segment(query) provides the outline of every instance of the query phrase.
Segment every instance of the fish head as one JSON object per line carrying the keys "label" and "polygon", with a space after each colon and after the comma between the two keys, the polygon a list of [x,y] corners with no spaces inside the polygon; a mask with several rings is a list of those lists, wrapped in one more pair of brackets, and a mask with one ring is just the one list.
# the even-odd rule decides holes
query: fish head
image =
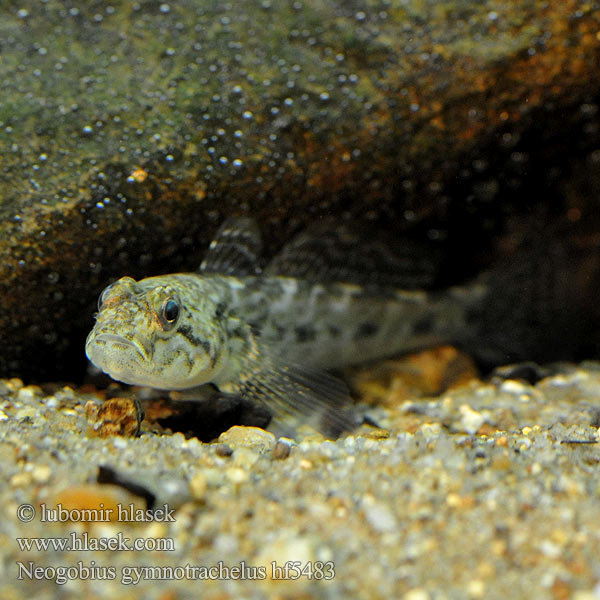
{"label": "fish head", "polygon": [[[215,372],[220,369],[222,360],[220,349],[223,337],[218,330],[218,325],[208,317],[211,309],[210,297],[199,302],[197,296],[198,290],[190,290],[175,276],[145,278],[137,282],[130,277],[124,277],[107,287],[100,296],[96,322],[86,341],[86,355],[93,364],[116,380],[129,384],[169,390],[185,389],[211,381]],[[205,310],[207,318],[201,318]],[[196,297],[192,298],[192,292],[196,292]]]}

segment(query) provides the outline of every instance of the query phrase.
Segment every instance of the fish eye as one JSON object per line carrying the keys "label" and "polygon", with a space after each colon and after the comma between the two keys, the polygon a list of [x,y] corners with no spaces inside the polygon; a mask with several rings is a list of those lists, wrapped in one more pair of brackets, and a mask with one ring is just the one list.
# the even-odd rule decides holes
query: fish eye
{"label": "fish eye", "polygon": [[169,297],[164,304],[162,314],[164,319],[167,323],[172,324],[177,320],[180,311],[179,304],[175,299]]}

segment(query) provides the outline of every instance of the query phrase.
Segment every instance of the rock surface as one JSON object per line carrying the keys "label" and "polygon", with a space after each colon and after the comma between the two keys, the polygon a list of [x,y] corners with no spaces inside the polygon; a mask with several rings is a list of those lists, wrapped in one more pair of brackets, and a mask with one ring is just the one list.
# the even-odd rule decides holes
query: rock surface
{"label": "rock surface", "polygon": [[584,223],[597,212],[597,194],[566,197],[560,185],[573,164],[580,164],[578,181],[599,164],[598,80],[600,11],[599,3],[465,0],[349,3],[329,1],[221,3],[186,0],[177,3],[102,1],[77,6],[55,0],[25,0],[0,7],[3,95],[0,110],[0,374],[37,379],[80,378],[85,367],[82,347],[98,293],[108,282],[124,274],[138,277],[167,271],[194,269],[219,221],[233,212],[251,213],[263,223],[271,251],[294,230],[326,213],[357,219],[375,219],[395,231],[414,230],[448,246],[468,261],[453,263],[457,270],[474,268],[469,261],[488,244],[490,235],[504,227],[507,209],[538,214],[532,205]]}

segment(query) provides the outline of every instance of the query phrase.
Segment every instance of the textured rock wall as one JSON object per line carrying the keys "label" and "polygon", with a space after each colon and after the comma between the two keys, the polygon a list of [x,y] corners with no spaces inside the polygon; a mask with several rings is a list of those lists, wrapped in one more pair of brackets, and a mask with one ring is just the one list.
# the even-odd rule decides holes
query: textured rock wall
{"label": "textured rock wall", "polygon": [[598,188],[584,183],[600,166],[598,114],[600,50],[600,3],[574,1],[376,1],[220,2],[90,1],[83,3],[23,0],[0,7],[0,303],[0,374],[39,378],[77,377],[84,370],[83,344],[98,293],[107,282],[126,273],[135,277],[172,270],[194,269],[219,220],[235,211],[254,214],[264,225],[270,250],[303,225],[322,213],[377,221],[396,232],[407,231],[443,244],[465,270],[464,258],[486,251],[490,237],[526,213],[587,225],[589,241],[599,229],[589,220],[598,208]]}

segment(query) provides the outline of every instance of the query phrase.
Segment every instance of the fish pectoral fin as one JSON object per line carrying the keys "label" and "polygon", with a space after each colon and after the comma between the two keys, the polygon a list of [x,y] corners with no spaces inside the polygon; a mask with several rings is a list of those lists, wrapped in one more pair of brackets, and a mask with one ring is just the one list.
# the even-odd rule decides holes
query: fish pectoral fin
{"label": "fish pectoral fin", "polygon": [[259,229],[254,219],[247,217],[231,217],[226,219],[217,232],[199,269],[200,273],[217,273],[221,275],[239,276],[254,275],[260,273],[259,260],[262,249],[262,243]]}
{"label": "fish pectoral fin", "polygon": [[254,371],[239,384],[239,391],[247,397],[266,406],[273,415],[269,428],[276,434],[294,438],[300,425],[309,425],[328,437],[338,437],[343,431],[350,431],[358,425],[352,410],[352,401],[347,387],[344,382],[329,374],[319,370],[301,365],[282,363],[274,359],[269,359],[267,367]]}

